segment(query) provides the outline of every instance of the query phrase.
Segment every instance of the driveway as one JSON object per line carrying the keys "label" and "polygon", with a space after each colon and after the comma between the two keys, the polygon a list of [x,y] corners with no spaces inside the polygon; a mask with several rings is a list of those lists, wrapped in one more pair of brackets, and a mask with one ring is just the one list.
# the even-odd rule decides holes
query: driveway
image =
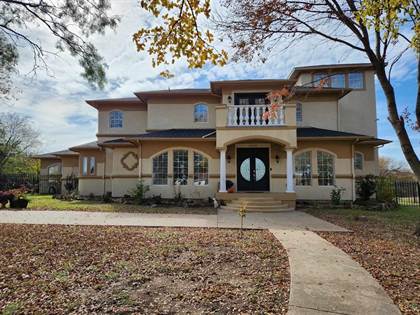
{"label": "driveway", "polygon": [[[224,210],[219,210],[217,215],[177,214],[124,213],[112,212],[57,211],[18,211],[0,210],[0,223],[41,224],[89,225],[141,226],[196,227],[240,228],[240,216],[235,212]],[[317,231],[346,231],[345,229],[305,213],[298,211],[289,211],[291,212],[268,213],[248,213],[244,220],[244,227],[254,229],[308,230]]]}

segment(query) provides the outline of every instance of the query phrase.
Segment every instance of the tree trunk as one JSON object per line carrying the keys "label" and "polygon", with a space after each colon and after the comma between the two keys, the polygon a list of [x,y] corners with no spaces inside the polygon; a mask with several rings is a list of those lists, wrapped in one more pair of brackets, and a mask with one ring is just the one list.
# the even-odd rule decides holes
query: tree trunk
{"label": "tree trunk", "polygon": [[389,116],[388,118],[392,125],[396,133],[398,138],[404,155],[410,167],[414,173],[418,180],[420,180],[420,162],[414,150],[411,142],[406,130],[405,125],[404,118],[399,116],[398,113],[395,95],[394,90],[392,85],[388,79],[385,72],[385,68],[376,62],[377,63],[373,63],[376,69],[376,73],[386,97]]}

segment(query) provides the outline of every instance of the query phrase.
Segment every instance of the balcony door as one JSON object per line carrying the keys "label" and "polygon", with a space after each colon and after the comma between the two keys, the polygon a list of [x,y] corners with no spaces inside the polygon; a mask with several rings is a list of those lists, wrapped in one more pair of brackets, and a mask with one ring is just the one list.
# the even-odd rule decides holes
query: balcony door
{"label": "balcony door", "polygon": [[269,148],[237,148],[237,191],[270,191],[269,176],[270,172],[269,159]]}
{"label": "balcony door", "polygon": [[269,100],[267,98],[267,93],[235,93],[234,98],[235,102],[233,103],[236,105],[260,105],[269,104]]}

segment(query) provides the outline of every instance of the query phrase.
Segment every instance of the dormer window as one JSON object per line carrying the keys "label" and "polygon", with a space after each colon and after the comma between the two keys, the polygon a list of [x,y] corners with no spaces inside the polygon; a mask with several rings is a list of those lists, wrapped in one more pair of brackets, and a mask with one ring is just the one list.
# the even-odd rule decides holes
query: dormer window
{"label": "dormer window", "polygon": [[[313,85],[315,86],[319,86],[321,84],[321,80],[325,79],[329,76],[325,73],[315,73],[313,76]],[[328,81],[326,82],[324,82],[323,86],[329,86]]]}
{"label": "dormer window", "polygon": [[123,113],[120,111],[111,111],[109,115],[109,127],[112,128],[122,128],[123,126]]}
{"label": "dormer window", "polygon": [[194,106],[194,122],[208,122],[208,106],[205,104],[198,104]]}

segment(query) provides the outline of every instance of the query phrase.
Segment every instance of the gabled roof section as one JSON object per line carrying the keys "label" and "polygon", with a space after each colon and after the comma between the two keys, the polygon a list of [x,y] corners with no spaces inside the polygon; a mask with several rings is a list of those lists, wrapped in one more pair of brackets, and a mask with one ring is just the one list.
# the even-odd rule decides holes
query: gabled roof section
{"label": "gabled roof section", "polygon": [[331,95],[336,96],[340,98],[346,95],[352,91],[352,89],[350,88],[336,88],[326,87],[318,88],[320,87],[300,86],[295,86],[294,89],[295,95]]}
{"label": "gabled roof section", "polygon": [[80,155],[76,152],[69,150],[60,150],[62,151],[58,151],[42,154],[32,156],[33,158],[38,159],[58,159],[62,156],[76,156]]}
{"label": "gabled roof section", "polygon": [[75,146],[70,148],[70,150],[78,152],[78,151],[83,150],[99,150],[100,148],[99,144],[97,141],[94,141],[90,142]]}
{"label": "gabled roof section", "polygon": [[293,80],[297,80],[297,79],[301,73],[305,72],[309,72],[327,70],[343,70],[347,69],[350,70],[352,69],[357,70],[374,70],[373,64],[369,63],[349,63],[347,64],[333,64],[317,65],[309,66],[295,67],[289,75],[289,79]]}
{"label": "gabled roof section", "polygon": [[215,133],[215,129],[170,129],[164,130],[153,131],[133,137],[130,137],[130,139],[140,139],[138,140],[147,139],[154,139],[161,138],[174,139],[174,138],[178,139],[183,138],[188,139],[214,139],[216,135]]}
{"label": "gabled roof section", "polygon": [[148,99],[152,97],[173,97],[196,96],[206,96],[211,97],[220,98],[220,96],[213,93],[210,89],[196,88],[190,89],[169,89],[165,90],[143,91],[133,93],[143,102],[147,102]]}
{"label": "gabled roof section", "polygon": [[130,97],[126,98],[122,98],[106,99],[90,100],[86,100],[86,103],[97,109],[101,107],[102,106],[117,106],[115,107],[122,106],[137,106],[146,105],[143,101],[136,97]]}
{"label": "gabled roof section", "polygon": [[357,142],[363,144],[367,144],[380,145],[389,143],[392,141],[377,138],[370,136],[359,134],[347,132],[326,129],[311,127],[297,127],[297,138],[302,140],[314,138],[312,139],[335,139],[333,138],[342,139],[354,139],[359,141]]}

